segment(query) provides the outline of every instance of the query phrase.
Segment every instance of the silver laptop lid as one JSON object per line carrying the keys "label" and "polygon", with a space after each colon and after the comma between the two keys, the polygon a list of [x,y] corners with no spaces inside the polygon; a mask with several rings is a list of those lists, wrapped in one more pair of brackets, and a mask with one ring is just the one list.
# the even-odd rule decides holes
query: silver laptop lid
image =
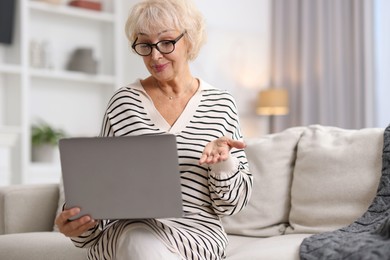
{"label": "silver laptop lid", "polygon": [[96,219],[120,219],[153,218],[182,217],[183,212],[177,149],[175,136],[170,134],[159,135],[115,137],[86,137],[61,139],[59,143],[61,163],[67,209],[76,206],[82,208],[79,216],[87,214]]}

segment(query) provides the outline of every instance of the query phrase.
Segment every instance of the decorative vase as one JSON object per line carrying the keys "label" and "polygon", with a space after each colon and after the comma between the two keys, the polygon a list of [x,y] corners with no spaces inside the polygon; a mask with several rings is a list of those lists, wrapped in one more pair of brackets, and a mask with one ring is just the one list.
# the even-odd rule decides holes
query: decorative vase
{"label": "decorative vase", "polygon": [[49,144],[41,144],[43,145],[33,146],[32,149],[32,161],[35,162],[39,162],[52,163],[57,162],[59,161],[59,157],[58,146],[53,145]]}
{"label": "decorative vase", "polygon": [[97,67],[98,63],[96,59],[94,58],[93,53],[93,49],[89,48],[77,48],[72,54],[68,64],[67,69],[71,71],[77,71],[86,73],[91,74],[96,74],[97,72]]}

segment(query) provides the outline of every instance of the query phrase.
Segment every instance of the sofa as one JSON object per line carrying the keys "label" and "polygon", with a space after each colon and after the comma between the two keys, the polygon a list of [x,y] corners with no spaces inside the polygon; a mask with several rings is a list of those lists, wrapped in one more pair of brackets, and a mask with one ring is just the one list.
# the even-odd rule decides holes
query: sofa
{"label": "sofa", "polygon": [[[222,221],[229,238],[226,260],[260,259],[277,260],[299,259],[299,249],[303,239],[318,233],[335,230],[349,224],[358,218],[367,210],[376,194],[381,174],[383,139],[384,128],[347,129],[318,125],[289,128],[280,132],[246,140],[246,151],[251,171],[254,177],[254,185],[251,199],[246,208],[234,216],[224,217]],[[85,250],[74,247],[68,238],[55,230],[54,219],[64,200],[60,184],[9,185],[0,189],[0,259],[27,259],[32,260],[59,259],[86,259]]]}

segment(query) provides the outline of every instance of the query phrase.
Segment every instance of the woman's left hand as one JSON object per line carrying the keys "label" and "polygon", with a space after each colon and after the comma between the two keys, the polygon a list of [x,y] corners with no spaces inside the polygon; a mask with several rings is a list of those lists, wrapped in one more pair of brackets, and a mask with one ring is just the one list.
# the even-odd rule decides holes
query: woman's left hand
{"label": "woman's left hand", "polygon": [[232,138],[225,137],[221,137],[217,139],[213,141],[212,141],[206,145],[201,157],[199,161],[199,164],[203,164],[205,163],[210,164],[214,164],[223,161],[227,160],[230,154],[231,147],[232,148],[242,149],[246,146],[244,142],[231,139]]}

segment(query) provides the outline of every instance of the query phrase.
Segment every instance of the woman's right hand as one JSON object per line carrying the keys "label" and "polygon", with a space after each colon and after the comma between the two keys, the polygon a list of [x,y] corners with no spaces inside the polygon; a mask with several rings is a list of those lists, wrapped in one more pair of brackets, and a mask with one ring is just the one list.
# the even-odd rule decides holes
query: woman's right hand
{"label": "woman's right hand", "polygon": [[97,221],[90,217],[91,216],[86,215],[74,220],[70,221],[69,219],[75,216],[80,213],[80,208],[74,207],[76,208],[66,209],[59,214],[55,219],[55,223],[58,227],[59,231],[68,237],[75,237],[79,236],[90,229],[94,227],[97,223]]}

